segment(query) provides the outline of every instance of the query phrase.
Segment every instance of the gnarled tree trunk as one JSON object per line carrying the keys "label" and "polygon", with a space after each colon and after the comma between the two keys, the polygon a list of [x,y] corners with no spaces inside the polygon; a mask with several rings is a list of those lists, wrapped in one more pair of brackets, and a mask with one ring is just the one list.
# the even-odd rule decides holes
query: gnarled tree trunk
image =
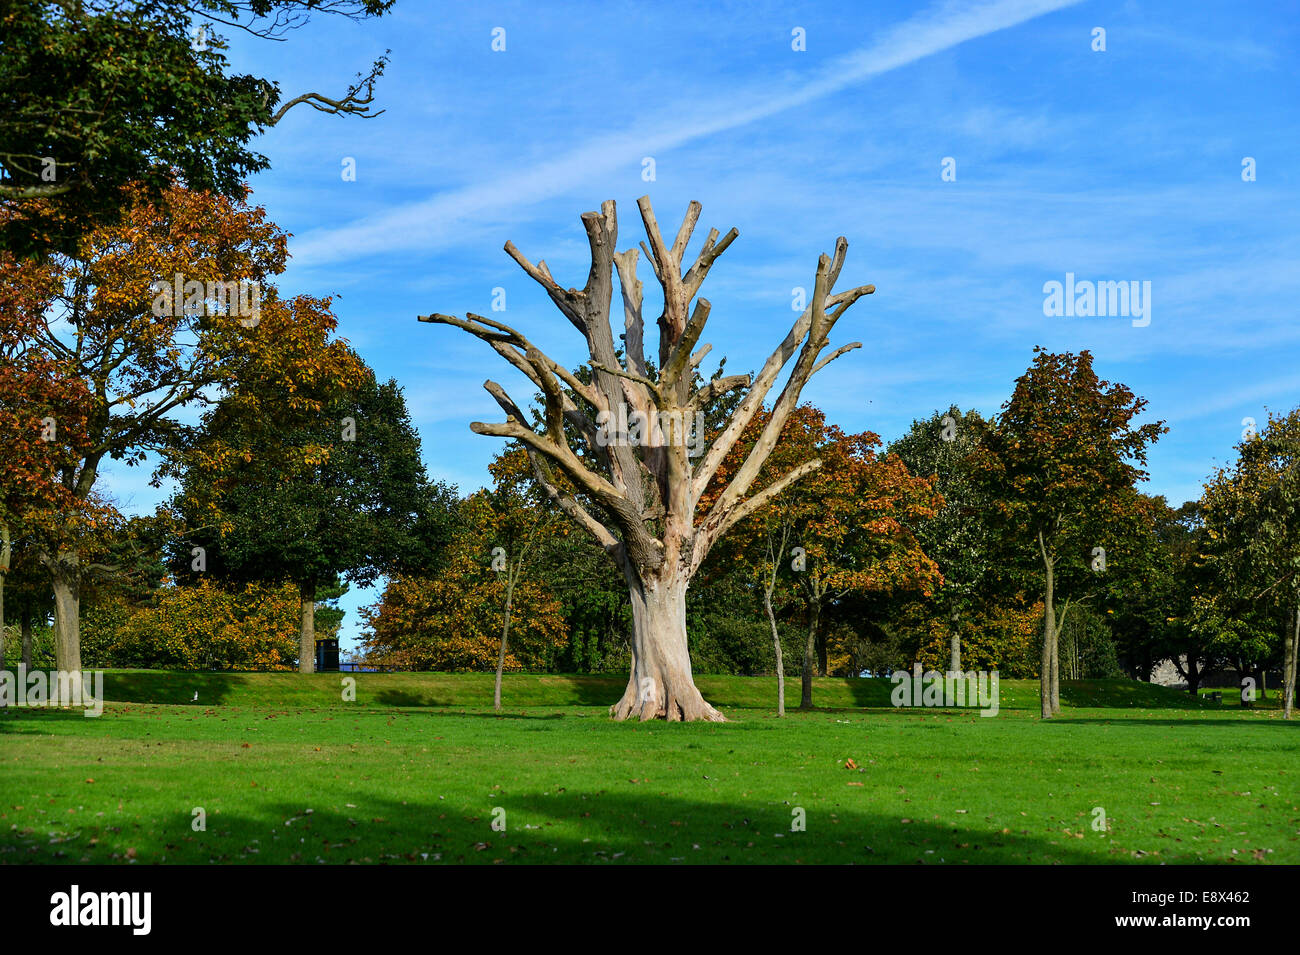
{"label": "gnarled tree trunk", "polygon": [[620,720],[635,717],[644,720],[663,718],[669,721],[701,720],[723,722],[725,717],[705,701],[693,681],[686,628],[686,598],[688,582],[677,576],[663,580],[629,580],[633,621],[632,666],[628,684],[620,701],[611,707],[611,716]]}
{"label": "gnarled tree trunk", "polygon": [[[850,306],[876,289],[869,285],[833,292],[847,253],[847,240],[838,238],[833,256],[820,255],[810,301],[756,375],[720,376],[696,388],[695,375],[710,346],[700,341],[712,306],[698,293],[712,266],[739,233],[711,230],[692,264],[685,259],[701,208],[691,201],[682,225],[670,241],[661,231],[647,195],[638,200],[653,271],[663,291],[658,361],[646,360],[643,285],[637,276],[638,249],[616,252],[618,228],[614,201],[581,216],[591,253],[591,266],[582,289],[561,285],[543,260],[533,264],[509,241],[505,251],[535,280],[585,340],[592,374],[586,381],[546,355],[519,331],[492,318],[468,313],[465,318],[435,313],[419,320],[455,326],[485,341],[544,395],[543,431],[493,380],[484,385],[508,417],[504,423],[472,422],[474,432],[517,440],[528,450],[536,482],[565,515],[589,533],[624,572],[633,610],[632,668],[625,694],[610,710],[617,719],[722,720],[721,713],[704,701],[692,680],[685,621],[686,588],[715,542],[736,524],[751,517],[793,483],[821,465],[820,459],[805,462],[750,493],[810,378],[829,362],[861,345],[853,341],[827,352],[831,330]],[[745,461],[714,488],[720,469],[787,366],[791,368]],[[724,395],[744,391],[718,432],[688,451],[685,431]],[[621,354],[615,347],[610,315],[615,268],[618,274],[624,312]],[[586,451],[575,450],[572,436],[580,436]],[[631,427],[633,416],[649,427]]]}

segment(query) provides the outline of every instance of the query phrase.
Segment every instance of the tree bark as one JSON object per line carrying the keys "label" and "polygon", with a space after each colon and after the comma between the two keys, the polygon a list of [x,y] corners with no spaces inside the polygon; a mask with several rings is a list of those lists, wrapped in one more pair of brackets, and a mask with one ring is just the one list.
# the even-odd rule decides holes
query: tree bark
{"label": "tree bark", "polygon": [[507,653],[508,638],[511,621],[513,591],[515,583],[515,573],[514,569],[507,569],[507,578],[502,632],[498,664],[496,669],[494,691],[494,711],[500,712],[502,708],[501,697],[502,680],[504,665]]}
{"label": "tree bark", "polygon": [[959,625],[959,614],[954,610],[950,618],[949,662],[948,672],[952,674],[958,674],[962,673],[961,662],[961,646]]}
{"label": "tree bark", "polygon": [[631,569],[624,571],[628,579],[633,622],[631,671],[627,687],[620,701],[611,707],[611,716],[619,720],[636,717],[643,721],[658,718],[674,721],[701,720],[723,722],[727,719],[703,699],[692,678],[686,631],[686,597],[688,582],[678,577],[641,581]]}
{"label": "tree bark", "polygon": [[300,582],[301,612],[299,673],[315,673],[315,641],[314,616],[316,593],[316,585],[313,581]]}
{"label": "tree bark", "polygon": [[1045,571],[1044,626],[1040,671],[1040,715],[1044,720],[1052,717],[1051,695],[1052,691],[1051,674],[1055,638],[1054,579],[1054,563],[1045,553],[1041,531],[1039,537],[1040,548],[1043,552]]}
{"label": "tree bark", "polygon": [[783,652],[778,629],[771,601],[771,590],[767,589],[764,595],[764,605],[770,626],[773,638],[778,689],[778,717],[785,717],[784,693],[785,688],[784,679]]}
{"label": "tree bark", "polygon": [[801,695],[800,710],[810,710],[813,706],[813,699],[812,694],[813,686],[812,681],[816,660],[816,641],[819,618],[820,601],[814,600],[808,603],[809,613],[808,630],[801,679]]}
{"label": "tree bark", "polygon": [[52,574],[52,586],[54,601],[54,638],[57,669],[67,673],[81,673],[79,628],[80,579],[76,571],[65,566],[64,562],[60,561],[55,564]]}
{"label": "tree bark", "polygon": [[820,632],[817,637],[817,642],[818,668],[817,675],[823,677],[828,676],[828,638],[826,632]]}
{"label": "tree bark", "polygon": [[1285,641],[1283,681],[1284,679],[1283,698],[1283,713],[1284,719],[1290,719],[1293,711],[1296,688],[1297,662],[1297,657],[1300,653],[1300,598],[1297,602],[1294,626],[1291,633]]}
{"label": "tree bark", "polygon": [[31,669],[31,656],[33,635],[32,624],[32,618],[30,609],[24,608],[21,614],[21,662],[25,669]]}
{"label": "tree bark", "polygon": [[1051,712],[1053,716],[1060,715],[1060,672],[1059,660],[1060,652],[1060,631],[1066,614],[1063,612],[1061,619],[1054,625],[1052,645],[1050,698]]}
{"label": "tree bark", "polygon": [[4,669],[5,659],[5,648],[6,620],[4,606],[5,583],[11,566],[12,549],[10,529],[8,524],[0,521],[0,669]]}
{"label": "tree bark", "polygon": [[[628,582],[633,615],[632,670],[624,697],[610,709],[614,718],[724,719],[700,697],[691,677],[685,622],[685,594],[690,581],[718,539],[821,464],[820,458],[807,461],[750,494],[798,403],[803,387],[818,370],[862,344],[852,341],[825,354],[835,325],[852,305],[876,290],[871,284],[834,292],[847,254],[848,240],[838,237],[833,255],[819,255],[811,299],[756,375],[727,376],[695,389],[696,368],[711,346],[698,347],[712,306],[697,295],[712,266],[739,234],[711,229],[692,265],[683,259],[700,214],[700,203],[692,201],[674,239],[665,240],[647,195],[637,201],[649,245],[642,243],[663,292],[657,377],[650,379],[645,354],[642,282],[636,277],[638,250],[617,251],[617,214],[612,199],[581,217],[591,251],[586,285],[565,289],[542,259],[533,264],[509,241],[505,250],[541,287],[586,341],[593,375],[585,383],[518,332],[497,320],[469,313],[463,318],[436,313],[418,320],[457,327],[484,341],[543,393],[543,432],[497,382],[483,384],[508,417],[505,422],[471,422],[475,433],[518,440],[527,448],[538,487],[616,561]],[[745,390],[723,426],[694,465],[684,441],[667,439],[655,429],[635,441],[629,433],[611,435],[607,423],[625,412],[688,423],[715,397],[739,389]],[[711,484],[789,364],[789,372],[748,455],[706,509],[702,505]],[[609,314],[616,268],[624,306],[624,356],[617,354]],[[594,470],[572,446],[566,426],[581,434],[599,460]],[[599,506],[594,515],[583,498]]]}

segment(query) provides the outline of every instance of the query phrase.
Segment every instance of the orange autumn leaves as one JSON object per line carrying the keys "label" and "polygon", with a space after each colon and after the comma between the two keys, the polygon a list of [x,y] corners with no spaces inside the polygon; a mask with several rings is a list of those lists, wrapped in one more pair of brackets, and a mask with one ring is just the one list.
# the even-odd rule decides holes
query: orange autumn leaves
{"label": "orange autumn leaves", "polygon": [[119,599],[103,602],[89,611],[83,626],[84,651],[88,660],[111,661],[114,665],[186,670],[211,669],[256,670],[287,670],[296,668],[300,603],[296,586],[252,583],[241,588],[225,589],[205,578],[192,585],[162,587],[153,604],[134,608]]}
{"label": "orange autumn leaves", "polygon": [[[820,594],[850,591],[885,593],[911,589],[927,596],[942,582],[936,565],[923,553],[910,528],[934,515],[942,502],[928,479],[912,475],[898,457],[878,455],[879,437],[871,432],[849,434],[825,421],[825,413],[808,403],[794,410],[755,487],[756,492],[800,464],[817,457],[822,466],[800,480],[733,533],[728,552],[761,554],[765,521],[789,521],[796,533],[791,542],[804,550],[806,575],[817,581]],[[705,493],[706,503],[719,492],[744,460],[767,419],[766,412],[757,414]]]}
{"label": "orange autumn leaves", "polygon": [[[379,603],[361,611],[368,631],[362,637],[362,649],[368,663],[406,669],[425,669],[454,672],[494,670],[498,660],[507,573],[493,569],[493,549],[501,545],[509,555],[519,544],[516,524],[532,520],[535,505],[504,509],[494,506],[489,492],[480,491],[460,503],[460,526],[452,542],[445,565],[434,579],[398,577],[389,582]],[[525,573],[516,584],[512,596],[512,623],[505,671],[544,669],[569,636],[562,605],[545,584]]]}

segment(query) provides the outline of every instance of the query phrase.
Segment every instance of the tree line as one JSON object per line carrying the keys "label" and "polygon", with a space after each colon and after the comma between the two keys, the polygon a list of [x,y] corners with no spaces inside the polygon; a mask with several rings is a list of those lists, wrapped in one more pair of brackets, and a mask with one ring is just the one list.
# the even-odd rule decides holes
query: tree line
{"label": "tree line", "polygon": [[[287,236],[248,200],[172,184],[162,192],[131,184],[120,189],[121,215],[91,228],[71,251],[24,258],[0,252],[0,625],[8,625],[0,654],[71,671],[107,665],[189,668],[311,668],[317,631],[337,631],[343,588],[384,582],[379,600],[365,611],[360,657],[375,667],[497,671],[513,670],[630,673],[616,717],[720,718],[694,689],[693,670],[800,676],[802,706],[813,706],[813,675],[887,673],[916,661],[939,670],[988,669],[1040,680],[1043,718],[1059,713],[1061,679],[1150,675],[1154,663],[1173,658],[1194,693],[1206,671],[1227,665],[1255,678],[1281,667],[1289,717],[1300,628],[1299,408],[1244,434],[1233,463],[1211,474],[1200,499],[1176,506],[1142,492],[1148,450],[1166,430],[1128,386],[1099,378],[1090,353],[1036,352],[993,417],[953,406],[918,419],[896,441],[843,430],[800,396],[804,383],[855,345],[830,345],[834,322],[873,287],[834,292],[848,243],[818,261],[812,301],[765,365],[750,375],[705,370],[703,279],[737,234],[711,231],[693,262],[685,256],[700,208],[694,203],[670,244],[646,198],[638,205],[663,303],[658,356],[646,354],[636,249],[618,253],[614,203],[582,218],[594,262],[584,289],[566,288],[508,243],[507,250],[589,344],[591,361],[570,370],[547,357],[516,329],[478,315],[424,317],[478,336],[537,388],[530,412],[489,381],[508,421],[473,428],[506,439],[484,489],[465,495],[428,477],[400,385],[381,381],[339,334],[330,299],[279,294]],[[146,465],[176,490],[154,515],[125,517],[103,488],[102,465]],[[617,272],[626,328],[616,347],[608,316]],[[219,291],[234,282],[256,284],[256,311]],[[59,220],[58,206],[30,203],[21,215]]]}

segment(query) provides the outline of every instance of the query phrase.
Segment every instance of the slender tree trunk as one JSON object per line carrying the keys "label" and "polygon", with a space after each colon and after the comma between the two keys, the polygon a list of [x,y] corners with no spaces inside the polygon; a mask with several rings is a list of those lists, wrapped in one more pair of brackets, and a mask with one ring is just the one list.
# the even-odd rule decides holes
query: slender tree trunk
{"label": "slender tree trunk", "polygon": [[673,721],[700,720],[722,722],[726,718],[705,701],[693,681],[686,632],[686,595],[689,582],[676,576],[642,581],[633,568],[624,571],[628,582],[633,621],[632,665],[628,684],[622,699],[611,707],[611,715],[620,721],[635,716],[644,721],[660,717]]}
{"label": "slender tree trunk", "polygon": [[1285,641],[1284,664],[1283,678],[1284,684],[1283,714],[1285,719],[1290,719],[1292,715],[1296,690],[1297,658],[1300,654],[1300,599],[1298,599],[1295,617],[1295,623],[1291,633]]}
{"label": "slender tree trunk", "polygon": [[9,524],[0,521],[0,669],[4,669],[5,659],[5,647],[6,621],[4,605],[5,585],[11,565],[12,550]]}
{"label": "slender tree trunk", "polygon": [[828,675],[828,650],[827,646],[828,642],[828,638],[825,632],[820,632],[817,637],[818,676],[824,677]]}
{"label": "slender tree trunk", "polygon": [[813,675],[816,664],[816,640],[818,627],[820,602],[816,600],[809,601],[809,616],[807,637],[801,679],[801,695],[800,710],[809,710],[813,707],[812,684]]}
{"label": "slender tree trunk", "polygon": [[30,671],[33,634],[32,621],[32,615],[29,608],[24,607],[21,614],[21,638],[22,642],[21,657],[21,664]]}
{"label": "slender tree trunk", "polygon": [[[1051,675],[1056,622],[1054,604],[1054,565],[1044,554],[1045,574],[1044,622],[1040,672],[1040,714],[1043,719],[1052,718],[1051,696],[1052,690]],[[1041,548],[1042,540],[1041,533],[1039,537]]]}
{"label": "slender tree trunk", "polygon": [[1187,680],[1190,694],[1195,697],[1198,693],[1202,675],[1203,675],[1198,663],[1192,654],[1187,654],[1187,667],[1185,675]]}
{"label": "slender tree trunk", "polygon": [[1052,716],[1059,715],[1060,711],[1060,645],[1060,625],[1064,619],[1064,613],[1062,619],[1053,629],[1051,668],[1050,702]]}
{"label": "slender tree trunk", "polygon": [[773,638],[778,689],[778,717],[784,717],[785,713],[784,694],[785,689],[783,657],[783,652],[776,619],[771,601],[771,588],[765,590],[764,599],[764,606],[769,622]]}
{"label": "slender tree trunk", "polygon": [[316,585],[314,581],[300,582],[301,611],[299,672],[304,673],[315,673],[315,640],[314,617],[316,594]]}
{"label": "slender tree trunk", "polygon": [[1259,667],[1259,686],[1260,690],[1259,697],[1262,700],[1267,699],[1266,691],[1267,689],[1266,681],[1267,673],[1267,664],[1264,664]]}
{"label": "slender tree trunk", "polygon": [[498,664],[496,669],[494,691],[494,711],[500,712],[502,708],[501,693],[503,671],[507,653],[508,638],[511,621],[513,591],[515,584],[515,573],[514,569],[507,569],[507,577],[502,632]]}
{"label": "slender tree trunk", "polygon": [[949,660],[948,672],[952,674],[958,674],[962,673],[961,660],[961,644],[958,613],[954,610],[951,615],[950,620]]}

